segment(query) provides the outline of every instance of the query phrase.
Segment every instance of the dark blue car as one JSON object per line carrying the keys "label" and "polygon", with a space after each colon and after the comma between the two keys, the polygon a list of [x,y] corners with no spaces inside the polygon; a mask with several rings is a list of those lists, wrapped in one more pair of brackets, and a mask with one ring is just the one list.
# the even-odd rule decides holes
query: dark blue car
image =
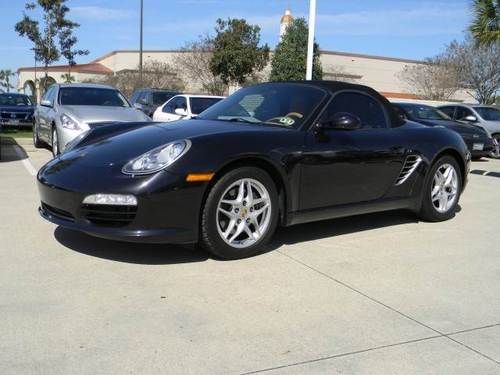
{"label": "dark blue car", "polygon": [[10,127],[32,127],[33,121],[34,106],[29,96],[23,94],[13,93],[0,93],[0,126],[5,128]]}

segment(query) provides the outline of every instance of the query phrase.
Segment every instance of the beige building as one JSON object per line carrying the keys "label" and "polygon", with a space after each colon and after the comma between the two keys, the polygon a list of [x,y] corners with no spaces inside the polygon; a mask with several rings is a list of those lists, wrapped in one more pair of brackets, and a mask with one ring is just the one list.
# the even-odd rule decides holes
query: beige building
{"label": "beige building", "polygon": [[[389,98],[396,99],[417,99],[417,97],[402,80],[400,75],[405,66],[423,63],[421,61],[332,51],[321,51],[321,58],[324,74],[324,79],[331,80],[347,80],[351,82],[371,86]],[[117,50],[109,53],[87,64],[79,64],[72,67],[70,71],[76,82],[99,78],[105,75],[114,74],[124,70],[132,70],[137,69],[139,62],[139,50]],[[18,68],[18,90],[34,95],[36,78],[44,77],[43,68],[28,67]],[[178,50],[144,50],[143,55],[144,62],[155,60],[173,64],[177,54],[190,52],[182,52]],[[65,82],[64,74],[68,73],[68,66],[61,65],[48,67],[49,81],[54,82]],[[186,83],[186,91],[194,93],[200,92],[201,84],[183,77],[181,72],[176,74]],[[280,37],[286,32],[286,27],[293,19],[291,12],[287,10],[281,20]],[[270,70],[268,66],[260,75],[265,79]],[[463,94],[454,99],[468,100]]]}

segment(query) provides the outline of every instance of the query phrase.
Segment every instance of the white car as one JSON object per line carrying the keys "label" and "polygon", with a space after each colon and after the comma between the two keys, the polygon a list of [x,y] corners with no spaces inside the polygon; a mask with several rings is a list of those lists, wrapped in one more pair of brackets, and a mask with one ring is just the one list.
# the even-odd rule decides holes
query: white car
{"label": "white car", "polygon": [[159,122],[169,122],[184,119],[189,119],[194,117],[213,105],[225,98],[224,96],[191,95],[190,95],[178,95],[173,97],[165,103],[156,109],[153,115],[153,120]]}

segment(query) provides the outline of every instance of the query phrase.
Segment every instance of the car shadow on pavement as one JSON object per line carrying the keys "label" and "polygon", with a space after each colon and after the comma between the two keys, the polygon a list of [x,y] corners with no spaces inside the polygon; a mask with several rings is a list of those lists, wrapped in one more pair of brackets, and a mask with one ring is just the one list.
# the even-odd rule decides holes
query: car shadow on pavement
{"label": "car shadow on pavement", "polygon": [[[279,228],[271,244],[271,249],[276,249],[284,245],[288,245],[331,237],[377,229],[386,227],[418,222],[419,220],[415,214],[409,211],[403,210],[376,213],[360,215],[321,221],[288,227]],[[457,207],[457,212],[459,211],[459,207]]]}
{"label": "car shadow on pavement", "polygon": [[10,162],[22,160],[28,158],[27,154],[23,147],[18,144],[14,138],[10,137],[6,137],[2,135],[0,138],[0,163],[5,162]]}
{"label": "car shadow on pavement", "polygon": [[91,236],[81,232],[71,230],[58,226],[54,232],[55,239],[61,244],[67,248],[80,253],[91,256],[121,262],[148,265],[176,264],[181,263],[201,262],[207,260],[209,257],[208,253],[194,246],[182,246],[163,244],[131,243],[103,239]]}

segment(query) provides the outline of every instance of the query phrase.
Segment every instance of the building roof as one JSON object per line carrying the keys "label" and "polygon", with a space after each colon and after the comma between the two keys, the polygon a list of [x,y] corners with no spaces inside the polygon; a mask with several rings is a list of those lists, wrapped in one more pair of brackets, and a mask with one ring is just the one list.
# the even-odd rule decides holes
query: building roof
{"label": "building roof", "polygon": [[[93,62],[86,64],[78,64],[71,66],[71,72],[74,73],[101,74],[111,74],[114,72],[105,66],[97,62]],[[22,67],[17,70],[18,74],[21,72],[31,72],[36,70],[41,72],[46,70],[49,72],[65,72],[69,71],[70,67],[69,65],[53,65],[46,68],[42,66],[36,67]]]}

